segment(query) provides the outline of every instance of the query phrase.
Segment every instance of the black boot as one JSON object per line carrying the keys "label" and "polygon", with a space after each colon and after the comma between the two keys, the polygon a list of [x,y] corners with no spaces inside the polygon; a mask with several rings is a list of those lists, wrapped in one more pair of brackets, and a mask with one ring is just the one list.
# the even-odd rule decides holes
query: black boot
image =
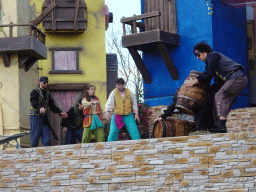
{"label": "black boot", "polygon": [[219,125],[215,130],[216,132],[225,133],[227,133],[226,126],[226,120],[221,120],[219,121]]}

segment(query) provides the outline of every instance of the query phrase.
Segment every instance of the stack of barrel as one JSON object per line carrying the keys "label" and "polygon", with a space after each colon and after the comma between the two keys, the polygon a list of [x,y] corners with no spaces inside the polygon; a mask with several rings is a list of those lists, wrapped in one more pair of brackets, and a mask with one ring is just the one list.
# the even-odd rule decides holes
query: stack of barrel
{"label": "stack of barrel", "polygon": [[[203,106],[204,102],[206,98],[206,86],[205,84],[195,85],[191,87],[187,86],[183,84],[178,92],[176,104],[175,103],[175,108],[182,112],[183,113],[190,115],[194,115],[198,113]],[[155,138],[170,137],[181,136],[185,136],[189,135],[190,132],[192,132],[196,131],[196,127],[194,122],[181,119],[167,118],[166,120],[162,120],[155,122],[153,129],[153,137]],[[189,75],[187,76],[186,80],[190,80],[190,79],[194,80],[197,76],[201,74],[200,72],[196,71],[191,71]]]}

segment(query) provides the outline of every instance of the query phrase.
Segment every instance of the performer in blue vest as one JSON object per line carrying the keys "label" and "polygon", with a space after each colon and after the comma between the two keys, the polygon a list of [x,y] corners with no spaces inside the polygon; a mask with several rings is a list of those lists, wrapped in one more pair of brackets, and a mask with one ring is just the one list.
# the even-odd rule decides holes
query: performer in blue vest
{"label": "performer in blue vest", "polygon": [[39,80],[39,86],[31,92],[30,97],[31,106],[30,113],[30,128],[31,126],[30,135],[30,139],[31,147],[37,147],[39,142],[40,137],[41,137],[41,141],[43,146],[49,146],[50,144],[50,132],[55,135],[54,136],[57,140],[56,135],[50,126],[49,122],[47,118],[46,113],[49,109],[55,113],[59,113],[65,119],[68,115],[60,110],[54,103],[53,99],[51,97],[47,88],[48,88],[48,77],[44,76],[41,76]]}
{"label": "performer in blue vest", "polygon": [[230,111],[235,100],[245,87],[246,87],[248,80],[246,76],[243,71],[244,68],[241,64],[237,63],[224,55],[218,52],[213,52],[211,47],[207,44],[202,42],[195,45],[194,49],[194,53],[197,58],[205,62],[206,66],[205,67],[205,71],[194,80],[191,79],[186,81],[184,84],[188,86],[192,86],[198,84],[211,81],[213,77],[222,79],[221,83],[220,88],[217,92],[214,97],[214,114],[216,127],[212,131],[221,132],[226,133],[226,122],[227,116]]}

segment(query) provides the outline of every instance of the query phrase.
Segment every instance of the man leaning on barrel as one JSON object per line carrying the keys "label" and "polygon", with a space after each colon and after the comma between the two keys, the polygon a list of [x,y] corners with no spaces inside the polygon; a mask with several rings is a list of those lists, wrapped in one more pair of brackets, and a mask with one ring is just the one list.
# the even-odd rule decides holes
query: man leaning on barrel
{"label": "man leaning on barrel", "polygon": [[226,122],[227,116],[230,111],[233,104],[235,100],[245,87],[246,87],[248,80],[246,76],[243,71],[243,65],[239,64],[222,54],[218,52],[213,52],[211,47],[207,43],[200,42],[194,46],[194,53],[196,57],[202,61],[205,61],[206,66],[205,67],[205,71],[195,79],[186,80],[184,84],[187,86],[191,86],[202,83],[211,81],[213,77],[216,77],[222,79],[224,83],[215,95],[214,98],[214,110],[215,126],[214,130],[209,130],[212,131],[226,133]]}

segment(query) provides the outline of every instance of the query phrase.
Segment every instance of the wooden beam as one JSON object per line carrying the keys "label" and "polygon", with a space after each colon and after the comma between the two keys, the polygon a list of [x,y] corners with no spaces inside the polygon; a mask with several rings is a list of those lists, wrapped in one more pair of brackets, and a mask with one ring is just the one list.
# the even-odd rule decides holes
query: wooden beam
{"label": "wooden beam", "polygon": [[30,57],[25,66],[25,72],[27,72],[34,64],[34,63],[38,61],[38,59],[34,57]]}
{"label": "wooden beam", "polygon": [[32,21],[33,24],[37,26],[38,25],[49,15],[58,4],[55,3],[50,5],[36,18],[36,19]]}
{"label": "wooden beam", "polygon": [[179,80],[179,74],[176,67],[171,58],[169,54],[168,50],[165,45],[164,43],[159,42],[157,43],[156,44],[161,55],[169,72],[171,75],[173,80]]}
{"label": "wooden beam", "polygon": [[152,82],[151,76],[144,63],[136,48],[132,47],[128,47],[128,49],[131,55],[132,56],[135,63],[143,78],[146,84],[151,84]]}
{"label": "wooden beam", "polygon": [[10,67],[10,55],[6,53],[3,53],[2,55],[4,63],[5,68],[6,67]]}
{"label": "wooden beam", "polygon": [[26,63],[28,60],[30,56],[28,55],[20,55],[18,56],[19,68],[21,68],[26,65]]}
{"label": "wooden beam", "polygon": [[131,17],[123,18],[121,20],[122,23],[130,22],[130,21],[143,19],[153,17],[159,16],[162,14],[158,11],[154,11],[156,12],[152,12],[139,15]]}

